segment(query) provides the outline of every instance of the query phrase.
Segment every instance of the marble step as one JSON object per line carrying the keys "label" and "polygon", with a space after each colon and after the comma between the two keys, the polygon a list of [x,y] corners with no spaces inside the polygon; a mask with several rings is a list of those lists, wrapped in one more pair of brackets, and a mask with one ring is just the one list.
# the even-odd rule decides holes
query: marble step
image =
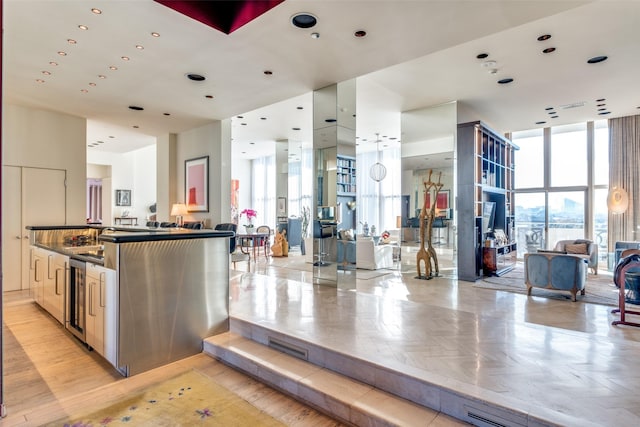
{"label": "marble step", "polygon": [[[432,372],[427,372],[393,360],[382,363],[375,363],[332,348],[327,344],[321,345],[238,318],[231,317],[229,333],[207,339],[204,345],[205,352],[262,380],[302,400],[316,396],[308,403],[349,422],[359,416],[362,406],[382,411],[383,405],[361,404],[353,398],[351,391],[356,390],[382,393],[385,399],[396,398],[405,404],[427,411],[428,415],[423,415],[422,420],[437,416],[436,421],[448,416],[453,420],[475,425],[496,427],[505,426],[565,426],[580,425],[584,427],[596,425],[555,410],[520,400],[508,395],[485,389]],[[354,382],[354,386],[346,385],[344,394],[326,393],[330,385],[317,392],[309,388],[315,384],[325,384],[314,379],[320,374],[341,379],[338,385],[347,380]],[[369,423],[355,425],[417,425],[409,423],[385,421],[373,422],[376,418],[371,415]],[[327,403],[319,405],[325,394]],[[405,411],[393,410],[394,416]],[[419,425],[430,425],[422,421]],[[438,425],[457,425],[444,423]]]}
{"label": "marble step", "polygon": [[253,376],[263,382],[294,397],[342,422],[358,426],[453,426],[466,424],[433,410],[416,404],[330,370],[266,346],[231,332],[208,338],[204,341],[204,353]]}

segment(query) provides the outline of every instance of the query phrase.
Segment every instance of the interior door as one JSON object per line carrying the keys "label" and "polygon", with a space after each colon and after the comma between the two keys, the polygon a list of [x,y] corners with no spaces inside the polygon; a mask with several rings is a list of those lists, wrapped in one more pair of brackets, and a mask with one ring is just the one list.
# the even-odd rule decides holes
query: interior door
{"label": "interior door", "polygon": [[3,236],[2,240],[3,250],[3,291],[29,289],[28,273],[29,269],[29,235],[25,229],[26,225],[66,225],[66,171],[57,169],[46,169],[11,166],[4,166],[2,206],[3,212]]}
{"label": "interior door", "polygon": [[22,226],[21,185],[21,167],[4,166],[2,171],[3,175],[2,184],[2,207],[3,211],[2,220],[2,243],[3,291],[12,291],[29,288],[27,273],[23,279],[21,271],[22,257],[22,245],[23,237],[27,236],[28,243],[28,235]]}

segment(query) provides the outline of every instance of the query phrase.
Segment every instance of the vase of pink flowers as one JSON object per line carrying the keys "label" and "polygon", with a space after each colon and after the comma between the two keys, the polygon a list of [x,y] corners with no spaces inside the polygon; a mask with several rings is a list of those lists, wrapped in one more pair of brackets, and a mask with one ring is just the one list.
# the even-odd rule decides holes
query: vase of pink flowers
{"label": "vase of pink flowers", "polygon": [[241,218],[243,215],[247,217],[247,221],[244,225],[246,233],[249,234],[253,234],[255,230],[255,227],[253,223],[253,219],[257,216],[257,211],[256,211],[252,209],[244,209],[240,214]]}

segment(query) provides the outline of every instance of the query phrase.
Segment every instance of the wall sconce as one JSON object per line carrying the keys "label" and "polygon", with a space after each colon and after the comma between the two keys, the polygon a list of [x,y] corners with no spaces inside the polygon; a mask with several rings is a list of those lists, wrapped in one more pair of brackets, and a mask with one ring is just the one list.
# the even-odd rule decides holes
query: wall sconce
{"label": "wall sconce", "polygon": [[627,192],[621,188],[615,187],[610,190],[607,200],[608,210],[613,214],[622,214],[627,210],[629,202],[629,198]]}
{"label": "wall sconce", "polygon": [[172,207],[170,215],[172,216],[176,216],[176,224],[180,227],[182,227],[183,223],[183,216],[188,214],[188,211],[186,205],[182,203],[177,203],[179,204],[173,204]]}

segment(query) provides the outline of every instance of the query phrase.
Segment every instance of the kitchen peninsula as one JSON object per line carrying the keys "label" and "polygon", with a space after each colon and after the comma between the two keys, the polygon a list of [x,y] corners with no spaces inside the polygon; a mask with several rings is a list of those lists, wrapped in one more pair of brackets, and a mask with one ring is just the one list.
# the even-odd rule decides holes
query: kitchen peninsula
{"label": "kitchen peninsula", "polygon": [[225,231],[118,227],[74,226],[30,226],[31,249],[30,274],[32,294],[37,303],[59,320],[72,334],[105,357],[122,375],[129,376],[202,352],[202,339],[228,330],[229,272],[229,240],[234,233]]}

